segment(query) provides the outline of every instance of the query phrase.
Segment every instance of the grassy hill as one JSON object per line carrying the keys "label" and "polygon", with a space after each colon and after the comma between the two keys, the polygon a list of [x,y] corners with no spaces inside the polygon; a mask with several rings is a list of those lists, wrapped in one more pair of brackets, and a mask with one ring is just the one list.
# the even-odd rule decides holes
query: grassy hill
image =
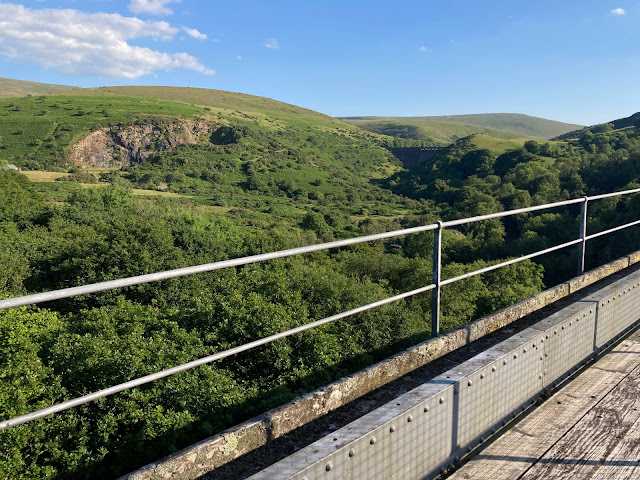
{"label": "grassy hill", "polygon": [[531,138],[523,138],[503,139],[484,134],[475,134],[470,139],[470,144],[474,146],[477,149],[486,149],[497,155],[499,155],[508,151],[523,147],[523,145]]}
{"label": "grassy hill", "polygon": [[400,117],[392,118],[362,117],[342,118],[347,123],[368,131],[383,135],[408,139],[420,140],[434,146],[445,146],[467,136],[480,133],[490,135],[497,138],[511,139],[523,136],[515,133],[476,125],[428,120],[417,118]]}
{"label": "grassy hill", "polygon": [[576,140],[583,136],[587,131],[595,134],[599,133],[604,129],[609,128],[609,126],[615,130],[632,130],[637,127],[640,127],[640,111],[628,117],[614,120],[607,123],[590,126],[566,133],[558,136],[557,139],[562,140]]}
{"label": "grassy hill", "polygon": [[[337,119],[306,109],[265,98],[214,90],[166,87],[111,87],[92,89],[79,89],[57,94],[0,100],[0,163],[12,163],[24,169],[67,173],[72,170],[68,182],[53,181],[47,194],[52,201],[63,201],[80,185],[94,185],[98,180],[139,189],[170,192],[215,206],[236,206],[255,213],[257,208],[279,210],[281,215],[294,220],[303,215],[306,209],[333,201],[344,205],[344,215],[363,215],[363,202],[377,206],[364,214],[393,217],[406,212],[402,199],[372,183],[371,179],[384,178],[401,169],[401,163],[383,146],[389,139],[357,128]],[[117,142],[126,136],[135,144],[135,159],[128,161],[126,147]],[[94,151],[100,163],[86,160],[86,149]],[[48,187],[45,181],[37,186],[42,192]],[[87,146],[79,155],[79,145]]]}
{"label": "grassy hill", "polygon": [[447,144],[474,133],[481,133],[504,139],[523,137],[528,137],[542,139],[549,139],[580,128],[580,125],[569,124],[521,114],[495,113],[497,114],[481,114],[421,117],[345,117],[344,120],[352,124],[368,130],[387,135],[425,140],[440,144]]}
{"label": "grassy hill", "polygon": [[77,87],[62,85],[50,84],[35,82],[4,78],[0,77],[0,97],[20,97],[28,95],[41,95],[61,91],[76,89]]}
{"label": "grassy hill", "polygon": [[264,97],[260,97],[247,94],[210,89],[182,87],[144,86],[116,86],[74,90],[70,95],[85,96],[109,96],[113,95],[144,98],[156,101],[160,100],[183,103],[215,109],[214,114],[219,112],[223,115],[240,112],[247,114],[257,114],[275,119],[287,119],[291,121],[304,121],[339,127],[346,127],[343,122],[318,112]]}

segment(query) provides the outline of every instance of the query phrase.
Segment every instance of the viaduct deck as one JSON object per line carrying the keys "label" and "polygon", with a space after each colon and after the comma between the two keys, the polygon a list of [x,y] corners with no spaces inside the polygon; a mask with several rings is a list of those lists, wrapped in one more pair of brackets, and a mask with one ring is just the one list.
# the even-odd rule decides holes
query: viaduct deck
{"label": "viaduct deck", "polygon": [[540,406],[482,450],[450,476],[449,480],[474,479],[500,480],[552,478],[575,479],[640,479],[640,347],[640,331],[636,331],[576,378],[558,391]]}

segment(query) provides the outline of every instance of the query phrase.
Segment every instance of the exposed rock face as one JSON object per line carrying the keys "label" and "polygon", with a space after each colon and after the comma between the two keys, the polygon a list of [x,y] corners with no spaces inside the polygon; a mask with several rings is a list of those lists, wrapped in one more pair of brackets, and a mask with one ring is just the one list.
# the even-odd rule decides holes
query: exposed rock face
{"label": "exposed rock face", "polygon": [[[171,150],[181,145],[209,144],[213,143],[217,144],[235,142],[235,137],[231,128],[206,122],[188,121],[183,121],[158,125],[147,124],[124,126],[111,126],[93,132],[72,146],[69,155],[69,159],[74,165],[81,166],[105,167],[124,166],[134,163],[144,162],[148,157],[157,152]],[[218,141],[222,137],[223,142]]]}

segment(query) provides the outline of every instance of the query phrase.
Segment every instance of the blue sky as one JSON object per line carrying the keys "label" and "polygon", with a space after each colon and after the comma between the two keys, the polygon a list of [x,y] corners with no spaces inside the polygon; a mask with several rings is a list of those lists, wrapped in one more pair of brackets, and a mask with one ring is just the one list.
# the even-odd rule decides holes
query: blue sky
{"label": "blue sky", "polygon": [[361,115],[417,116],[496,112],[515,112],[581,124],[593,124],[629,115],[640,110],[640,0],[521,1],[517,0],[482,1],[476,0],[421,1],[299,0],[172,1],[162,0],[84,1],[60,0],[0,3],[0,76],[27,80],[87,87],[106,85],[166,85],[214,88],[269,97],[336,116]]}

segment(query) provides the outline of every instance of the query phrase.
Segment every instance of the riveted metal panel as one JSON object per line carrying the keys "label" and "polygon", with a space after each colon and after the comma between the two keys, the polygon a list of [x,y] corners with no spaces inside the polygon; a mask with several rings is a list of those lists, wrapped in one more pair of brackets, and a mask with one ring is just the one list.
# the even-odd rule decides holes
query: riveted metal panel
{"label": "riveted metal panel", "polygon": [[634,279],[634,281],[630,284],[625,285],[622,289],[618,290],[615,295],[616,309],[616,322],[619,329],[618,334],[625,330],[637,321],[640,317],[640,293],[635,290],[640,288],[640,280]]}
{"label": "riveted metal panel", "polygon": [[593,294],[583,300],[597,302],[597,310],[595,344],[596,349],[601,349],[632,325],[640,318],[640,274],[640,270],[613,283]]}
{"label": "riveted metal panel", "polygon": [[595,343],[597,348],[601,348],[614,338],[619,332],[617,326],[618,322],[616,315],[617,304],[615,300],[615,293],[600,299],[597,308],[597,329]]}
{"label": "riveted metal panel", "polygon": [[[342,480],[373,479],[426,479],[434,477],[518,413],[546,387],[560,380],[571,370],[593,354],[601,325],[603,338],[609,335],[614,337],[640,317],[640,271],[633,281],[616,282],[597,293],[564,309],[409,392],[254,476],[252,480],[271,479]],[[617,311],[621,319],[612,316]]]}
{"label": "riveted metal panel", "polygon": [[519,408],[524,405],[542,389],[540,353],[543,347],[543,332],[535,329],[527,329],[435,378],[384,406],[264,471],[254,476],[252,480],[288,478],[303,479],[407,479],[429,478],[438,474],[442,468],[463,455]]}
{"label": "riveted metal panel", "polygon": [[594,336],[597,307],[596,303],[583,301],[575,303],[538,323],[537,328],[545,328],[544,349],[544,385],[549,386],[562,379],[571,370],[594,354]]}
{"label": "riveted metal panel", "polygon": [[522,407],[541,391],[543,364],[541,357],[543,349],[543,332],[529,328],[484,353],[497,356],[495,360],[481,369],[467,374],[459,385],[458,430],[458,443],[462,449],[475,443],[481,436],[486,436],[514,411]]}
{"label": "riveted metal panel", "polygon": [[420,478],[436,468],[451,455],[453,389],[460,377],[456,372],[449,372],[414,389],[382,407],[368,414],[250,478],[255,479],[363,479]]}

